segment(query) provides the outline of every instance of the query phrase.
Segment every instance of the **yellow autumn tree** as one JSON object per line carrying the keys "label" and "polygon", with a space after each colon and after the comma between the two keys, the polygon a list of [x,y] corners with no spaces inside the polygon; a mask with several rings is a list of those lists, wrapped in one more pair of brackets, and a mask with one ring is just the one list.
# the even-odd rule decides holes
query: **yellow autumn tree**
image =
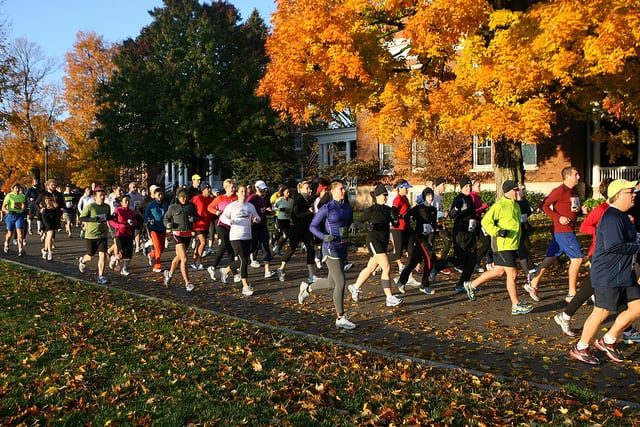
{"label": "yellow autumn tree", "polygon": [[102,37],[93,32],[78,32],[73,50],[66,55],[65,75],[63,79],[64,85],[64,98],[69,115],[66,119],[58,124],[56,129],[60,136],[67,142],[70,159],[71,179],[74,184],[81,187],[87,186],[92,182],[113,182],[117,174],[117,168],[108,160],[96,156],[98,145],[97,141],[90,136],[95,127],[95,115],[98,110],[96,103],[96,87],[108,81],[114,70],[113,58],[118,48],[105,43]]}
{"label": "yellow autumn tree", "polygon": [[369,109],[370,126],[380,141],[397,143],[399,154],[406,154],[411,140],[426,143],[433,157],[443,158],[453,144],[470,144],[473,134],[496,141],[497,178],[521,177],[520,143],[539,143],[549,137],[558,109],[565,109],[578,118],[599,119],[593,114],[638,123],[638,49],[640,45],[637,3],[632,0],[570,0],[513,2],[505,1],[452,0],[372,2],[357,0],[329,1],[312,0],[308,2],[280,1],[273,19],[274,28],[267,45],[271,61],[260,87],[261,93],[270,96],[273,107],[302,122],[346,107],[353,111]]}

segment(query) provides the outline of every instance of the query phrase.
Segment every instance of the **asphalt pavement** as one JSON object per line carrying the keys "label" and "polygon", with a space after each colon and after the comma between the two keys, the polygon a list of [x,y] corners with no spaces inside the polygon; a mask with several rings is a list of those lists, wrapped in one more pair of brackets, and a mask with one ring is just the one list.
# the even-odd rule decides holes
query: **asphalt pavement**
{"label": "asphalt pavement", "polygon": [[[561,265],[551,270],[540,284],[540,302],[532,302],[522,288],[525,279],[521,273],[518,278],[521,298],[533,303],[534,309],[530,314],[512,316],[503,278],[484,286],[477,293],[475,302],[469,301],[465,293],[456,293],[453,289],[458,277],[455,272],[449,276],[439,275],[432,287],[437,293],[428,296],[409,286],[400,306],[387,308],[378,275],[373,277],[364,285],[359,304],[352,301],[349,292],[345,291],[345,312],[358,327],[350,332],[334,326],[335,316],[330,289],[316,292],[301,306],[297,300],[299,284],[308,277],[304,254],[297,252],[286,269],[286,281],[280,282],[276,276],[265,280],[263,268],[250,268],[249,281],[256,291],[252,297],[242,296],[240,283],[212,281],[207,271],[188,271],[195,290],[187,292],[177,271],[169,288],[162,286],[162,274],[152,272],[143,253],[135,254],[130,267],[131,276],[122,276],[117,271],[107,270],[106,276],[109,281],[105,289],[118,289],[239,318],[407,357],[509,377],[518,380],[553,386],[571,383],[599,392],[605,396],[640,403],[636,371],[640,373],[640,344],[631,345],[621,344],[621,350],[628,360],[620,364],[615,364],[602,355],[603,365],[591,367],[570,359],[567,352],[578,339],[563,336],[552,317],[566,306],[564,299],[567,289],[566,267]],[[64,233],[58,233],[52,261],[45,261],[40,255],[41,243],[38,235],[27,236],[26,256],[18,258],[16,246],[11,245],[8,255],[0,250],[0,259],[44,269],[96,285],[97,257],[88,264],[86,273],[79,273],[77,259],[84,253],[85,241],[79,238],[79,229],[74,228],[71,239]],[[358,273],[366,265],[367,256],[355,251],[348,256],[355,267],[346,273],[348,283],[354,283]],[[580,309],[574,318],[574,328],[579,329],[592,309],[590,305]],[[167,268],[174,253],[172,245],[163,256],[163,268]],[[280,264],[280,255],[271,264],[273,271]],[[319,278],[327,274],[325,267],[315,272]],[[209,265],[212,256],[207,256],[204,263],[205,267]],[[395,265],[392,270],[392,277],[399,276]],[[4,237],[4,223],[0,231]]]}

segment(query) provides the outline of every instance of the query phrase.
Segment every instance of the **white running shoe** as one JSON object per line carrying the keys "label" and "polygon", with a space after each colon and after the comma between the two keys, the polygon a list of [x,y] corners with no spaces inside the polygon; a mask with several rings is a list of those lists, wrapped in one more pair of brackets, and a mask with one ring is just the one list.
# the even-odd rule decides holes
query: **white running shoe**
{"label": "white running shoe", "polygon": [[42,248],[41,251],[42,259],[46,260],[47,258],[47,250],[44,248]]}
{"label": "white running shoe", "polygon": [[172,277],[169,271],[170,270],[164,270],[163,273],[163,285],[166,287],[168,287],[170,283]]}
{"label": "white running shoe", "polygon": [[185,283],[185,288],[187,292],[191,292],[194,288],[194,286],[190,283]]}
{"label": "white running shoe", "polygon": [[253,287],[249,286],[243,286],[242,293],[243,295],[247,296],[251,296],[254,294],[254,290]]}
{"label": "white running shoe", "polygon": [[104,276],[99,276],[97,280],[97,283],[101,285],[105,285],[108,281]]}
{"label": "white running shoe", "polygon": [[256,260],[252,260],[254,261],[251,261],[250,266],[253,268],[260,268],[261,266],[260,262]]}
{"label": "white running shoe", "polygon": [[336,327],[348,330],[352,330],[356,328],[356,325],[352,322],[345,317],[347,316],[342,316],[338,318],[337,318],[335,322]]}
{"label": "white running shoe", "polygon": [[120,270],[120,274],[124,276],[129,276],[130,274],[130,272],[125,268],[123,268]]}
{"label": "white running shoe", "polygon": [[207,271],[209,274],[211,278],[211,280],[215,281],[216,280],[215,275],[215,268],[213,266],[209,266],[207,269]]}
{"label": "white running shoe", "polygon": [[361,291],[360,288],[356,287],[355,284],[350,284],[352,285],[348,285],[348,290],[350,291],[352,298],[353,301],[355,302],[359,302],[359,296]]}
{"label": "white running shoe", "polygon": [[392,295],[387,297],[386,298],[386,305],[387,307],[391,307],[396,306],[402,303],[402,300],[394,295]]}
{"label": "white running shoe", "polygon": [[303,304],[306,299],[310,296],[309,288],[309,284],[303,281],[300,285],[299,288],[298,300],[299,304]]}
{"label": "white running shoe", "polygon": [[224,267],[220,267],[222,268],[219,268],[220,277],[220,281],[224,284],[228,283],[227,282],[228,277],[228,273],[226,272]]}
{"label": "white running shoe", "polygon": [[407,282],[406,285],[413,287],[419,287],[421,286],[421,282],[417,281],[415,278],[411,277],[410,277]]}

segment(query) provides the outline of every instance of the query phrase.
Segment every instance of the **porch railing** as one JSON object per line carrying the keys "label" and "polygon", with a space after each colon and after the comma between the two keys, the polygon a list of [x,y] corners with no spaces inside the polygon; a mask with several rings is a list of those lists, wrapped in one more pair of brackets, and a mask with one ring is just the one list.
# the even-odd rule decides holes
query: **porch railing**
{"label": "porch railing", "polygon": [[618,179],[625,179],[630,181],[634,180],[638,180],[640,173],[640,166],[622,166],[618,167],[600,167],[600,182],[605,178]]}

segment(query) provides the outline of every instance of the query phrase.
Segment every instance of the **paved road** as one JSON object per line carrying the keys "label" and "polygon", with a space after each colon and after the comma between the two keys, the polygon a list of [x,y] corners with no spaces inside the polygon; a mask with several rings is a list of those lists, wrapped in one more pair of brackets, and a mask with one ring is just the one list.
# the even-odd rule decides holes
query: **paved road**
{"label": "paved road", "polygon": [[[568,383],[574,383],[612,397],[640,403],[636,372],[640,372],[640,345],[622,345],[622,350],[629,360],[622,364],[615,364],[603,358],[604,362],[600,367],[592,368],[568,358],[568,349],[577,340],[562,336],[551,317],[565,306],[563,298],[566,293],[566,275],[562,268],[552,271],[541,285],[541,299],[530,314],[512,317],[503,279],[485,287],[478,293],[476,302],[469,302],[465,295],[453,292],[455,274],[434,283],[435,295],[427,296],[410,287],[401,306],[386,308],[379,280],[375,277],[365,284],[360,303],[353,303],[347,291],[345,308],[348,315],[358,326],[353,332],[335,329],[333,306],[329,290],[319,292],[301,306],[297,302],[298,285],[307,275],[303,254],[296,254],[287,269],[287,282],[263,279],[263,269],[250,269],[250,281],[256,291],[252,297],[242,296],[240,286],[211,281],[206,271],[190,273],[196,288],[188,294],[177,275],[171,287],[163,288],[161,274],[151,272],[145,257],[137,253],[132,263],[132,275],[125,277],[111,271],[107,272],[108,286],[239,317],[390,352],[515,378],[521,380],[557,386]],[[48,262],[39,257],[41,245],[38,236],[28,236],[27,256],[18,259],[14,245],[9,254],[0,253],[0,258],[32,265],[83,280],[96,282],[96,259],[89,263],[87,272],[80,274],[77,268],[77,258],[83,253],[84,241],[61,233],[56,240],[55,260]],[[353,283],[359,271],[366,263],[366,257],[353,253],[349,258],[356,265],[347,275],[348,283]],[[575,326],[581,325],[592,309],[589,305],[576,314]],[[163,257],[165,267],[173,255],[171,247]],[[324,269],[317,272],[318,277],[327,273]],[[523,290],[523,298],[528,299]]]}

